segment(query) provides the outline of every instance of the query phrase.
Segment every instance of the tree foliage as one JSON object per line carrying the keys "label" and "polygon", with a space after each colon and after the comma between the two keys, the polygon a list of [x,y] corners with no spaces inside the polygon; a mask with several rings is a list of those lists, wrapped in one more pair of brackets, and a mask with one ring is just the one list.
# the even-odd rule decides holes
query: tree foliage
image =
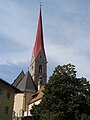
{"label": "tree foliage", "polygon": [[55,69],[51,77],[50,77],[48,82],[45,87],[44,94],[43,98],[39,105],[35,105],[33,106],[31,111],[32,115],[36,116],[40,120],[90,120],[90,85],[86,78],[77,78],[76,75],[75,66],[70,64],[69,64],[61,66],[59,64]]}

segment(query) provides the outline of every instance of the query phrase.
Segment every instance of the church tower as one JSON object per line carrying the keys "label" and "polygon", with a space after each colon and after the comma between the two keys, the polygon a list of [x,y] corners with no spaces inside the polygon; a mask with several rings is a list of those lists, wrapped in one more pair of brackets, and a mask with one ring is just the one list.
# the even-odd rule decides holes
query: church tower
{"label": "church tower", "polygon": [[37,87],[38,87],[38,83],[40,79],[42,81],[42,85],[45,85],[47,81],[47,61],[44,47],[43,32],[42,18],[41,7],[40,5],[40,12],[39,17],[37,30],[35,44],[33,50],[31,62],[30,69],[30,73]]}

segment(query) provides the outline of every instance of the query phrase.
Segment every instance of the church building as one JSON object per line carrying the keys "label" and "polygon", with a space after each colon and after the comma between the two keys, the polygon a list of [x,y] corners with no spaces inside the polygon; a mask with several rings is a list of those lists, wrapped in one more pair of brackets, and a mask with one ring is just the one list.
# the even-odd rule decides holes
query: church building
{"label": "church building", "polygon": [[[22,91],[23,92],[15,95],[14,105],[13,112],[14,110],[13,116],[13,120],[17,120],[19,117],[19,119],[25,116],[29,116],[30,115],[30,111],[31,107],[30,105],[36,102],[38,102],[39,105],[39,102],[37,101],[40,101],[43,95],[41,90],[45,87],[44,86],[47,82],[47,60],[45,52],[44,43],[43,33],[42,16],[41,6],[40,5],[40,10],[38,22],[36,37],[34,46],[31,59],[31,63],[29,67],[29,71],[26,72],[28,73],[24,73],[23,70],[14,81],[12,84],[12,85]],[[34,95],[34,100],[33,98]],[[36,99],[35,97],[36,95]]]}

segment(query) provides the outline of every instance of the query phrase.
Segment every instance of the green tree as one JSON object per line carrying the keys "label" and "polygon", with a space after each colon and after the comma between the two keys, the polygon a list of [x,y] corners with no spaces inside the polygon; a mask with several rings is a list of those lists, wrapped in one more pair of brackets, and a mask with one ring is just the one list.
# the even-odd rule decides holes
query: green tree
{"label": "green tree", "polygon": [[36,105],[33,106],[31,111],[32,115],[36,116],[40,120],[90,120],[90,85],[86,78],[77,78],[76,75],[75,66],[70,64],[68,64],[66,65],[60,66],[60,65],[56,67],[51,77],[50,77],[48,82],[45,87],[44,94],[43,98],[39,105],[36,106]]}

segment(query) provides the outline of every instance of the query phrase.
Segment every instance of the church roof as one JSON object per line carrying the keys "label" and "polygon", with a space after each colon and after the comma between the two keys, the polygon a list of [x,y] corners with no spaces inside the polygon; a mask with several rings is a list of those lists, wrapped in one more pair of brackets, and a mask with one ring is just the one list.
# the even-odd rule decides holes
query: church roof
{"label": "church roof", "polygon": [[14,81],[12,84],[14,87],[18,87],[17,86],[25,75],[23,71],[21,71],[21,72],[18,76]]}
{"label": "church roof", "polygon": [[34,49],[34,57],[36,58],[41,48],[43,51],[45,55],[44,45],[43,38],[43,31],[42,20],[41,7],[40,5],[40,13],[38,23],[38,25],[36,37]]}
{"label": "church roof", "polygon": [[29,72],[29,70],[26,74],[17,86],[17,88],[24,92],[36,92],[36,87],[34,81],[33,81],[31,76]]}
{"label": "church roof", "polygon": [[32,96],[33,98],[30,102],[29,104],[31,104],[41,99],[42,99],[44,92],[43,94],[44,87],[43,85],[39,91],[38,89],[38,92]]}

